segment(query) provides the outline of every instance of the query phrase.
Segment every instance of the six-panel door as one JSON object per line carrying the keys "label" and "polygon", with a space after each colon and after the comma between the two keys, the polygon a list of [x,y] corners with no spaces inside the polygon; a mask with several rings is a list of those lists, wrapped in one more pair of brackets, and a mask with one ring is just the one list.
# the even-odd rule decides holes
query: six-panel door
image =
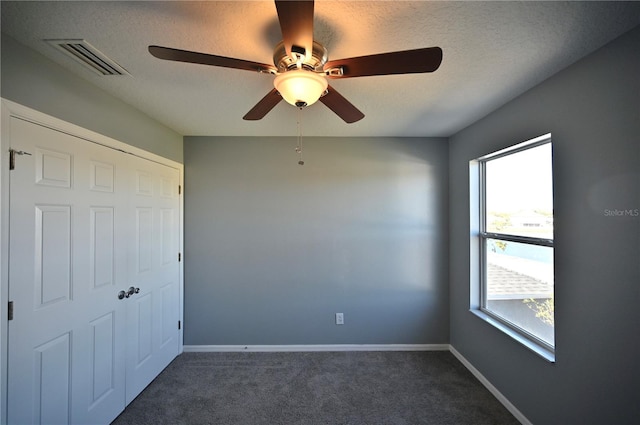
{"label": "six-panel door", "polygon": [[[177,170],[101,146],[73,136],[19,119],[11,118],[11,148],[29,153],[18,157],[10,176],[10,232],[9,295],[14,304],[14,319],[9,322],[8,423],[108,423],[178,354],[179,272],[177,260],[179,227],[178,174]],[[117,293],[139,287],[138,291],[120,299]],[[176,187],[171,193],[162,190],[170,184]],[[173,251],[173,261],[163,254]]]}

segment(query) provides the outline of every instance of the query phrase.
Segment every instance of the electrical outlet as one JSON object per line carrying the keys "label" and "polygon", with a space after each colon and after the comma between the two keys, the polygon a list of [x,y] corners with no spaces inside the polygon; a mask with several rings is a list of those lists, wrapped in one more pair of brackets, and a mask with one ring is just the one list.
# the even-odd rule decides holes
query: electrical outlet
{"label": "electrical outlet", "polygon": [[344,317],[343,313],[336,313],[335,316],[336,325],[343,325],[344,323]]}

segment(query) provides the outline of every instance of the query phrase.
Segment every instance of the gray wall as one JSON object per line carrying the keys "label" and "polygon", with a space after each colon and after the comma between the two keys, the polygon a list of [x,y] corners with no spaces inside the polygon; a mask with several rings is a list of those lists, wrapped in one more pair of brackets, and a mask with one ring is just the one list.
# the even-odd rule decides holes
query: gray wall
{"label": "gray wall", "polygon": [[[447,143],[446,139],[358,138],[303,138],[305,166],[298,166],[294,138],[185,137],[185,341],[186,345],[339,344],[400,344],[449,343],[448,248]],[[336,311],[344,313],[345,325],[339,327],[333,322]]]}
{"label": "gray wall", "polygon": [[[464,356],[534,424],[632,424],[640,419],[640,309],[640,216],[613,216],[605,210],[634,210],[640,207],[640,29],[636,29],[556,75],[450,139],[450,262],[451,344]],[[468,161],[479,156],[547,132],[552,132],[554,177],[556,304],[556,364],[547,362],[469,312],[469,184]]]}
{"label": "gray wall", "polygon": [[4,98],[131,145],[181,163],[183,158],[182,136],[152,119],[129,105],[115,98],[29,48],[19,43],[9,36],[2,34],[1,49],[1,96]]}

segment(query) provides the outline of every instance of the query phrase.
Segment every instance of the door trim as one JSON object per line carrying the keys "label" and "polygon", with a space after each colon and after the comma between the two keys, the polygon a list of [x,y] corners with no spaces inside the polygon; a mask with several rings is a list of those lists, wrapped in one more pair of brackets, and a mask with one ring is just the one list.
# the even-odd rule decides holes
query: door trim
{"label": "door trim", "polygon": [[[8,354],[8,296],[9,284],[8,279],[9,245],[9,150],[11,145],[10,136],[10,119],[13,117],[30,122],[83,139],[90,143],[94,143],[120,151],[179,170],[179,184],[182,188],[179,197],[179,252],[184,253],[184,168],[182,164],[136,147],[62,120],[0,97],[1,107],[0,148],[0,302],[0,424],[7,424],[7,395],[8,391],[7,380]],[[184,296],[184,260],[179,262],[179,321],[184,324],[183,300]],[[179,331],[179,353],[183,353],[183,326]]]}

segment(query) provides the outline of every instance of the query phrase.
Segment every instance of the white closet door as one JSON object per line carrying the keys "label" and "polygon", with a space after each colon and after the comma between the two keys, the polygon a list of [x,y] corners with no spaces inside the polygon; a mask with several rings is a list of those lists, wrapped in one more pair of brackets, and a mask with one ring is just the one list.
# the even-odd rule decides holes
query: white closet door
{"label": "white closet door", "polygon": [[177,355],[179,350],[179,264],[178,260],[179,246],[179,171],[153,162],[131,157],[131,183],[134,193],[131,199],[131,230],[130,247],[129,276],[131,284],[140,291],[131,297],[132,301],[127,304],[127,324],[129,332],[127,364],[127,403],[134,399]]}
{"label": "white closet door", "polygon": [[[10,118],[11,149],[31,154],[16,155],[16,168],[10,172],[9,299],[14,303],[14,317],[9,322],[8,347],[8,420],[12,424],[108,424],[177,356],[180,346],[178,324],[180,299],[179,240],[180,206],[178,190],[179,170],[117,151],[73,136],[16,118]],[[129,297],[119,298],[118,293],[134,288]]]}
{"label": "white closet door", "polygon": [[126,304],[117,298],[117,292],[126,286],[125,232],[123,228],[127,212],[124,179],[118,164],[117,152],[41,126],[11,118],[11,148],[31,153],[16,157],[16,167],[10,175],[10,234],[9,295],[14,304],[14,319],[9,321],[8,414],[9,423],[39,424],[108,423],[124,408],[125,367]]}

